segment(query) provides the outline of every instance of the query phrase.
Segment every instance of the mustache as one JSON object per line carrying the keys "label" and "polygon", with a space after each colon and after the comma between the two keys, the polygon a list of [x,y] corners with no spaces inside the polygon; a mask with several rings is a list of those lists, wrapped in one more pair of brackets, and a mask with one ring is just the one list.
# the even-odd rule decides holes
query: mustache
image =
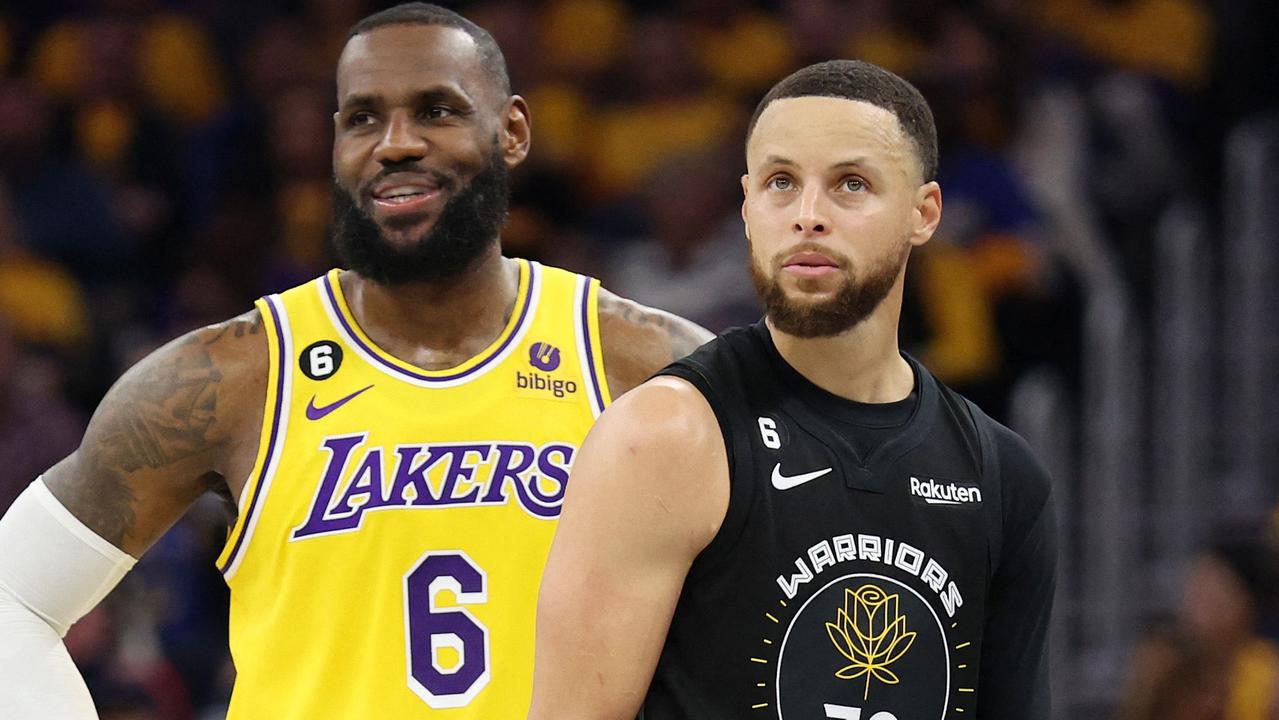
{"label": "mustache", "polygon": [[799,243],[778,252],[771,259],[773,269],[780,269],[787,258],[805,252],[810,252],[823,255],[833,261],[843,270],[849,269],[853,265],[848,256],[820,243],[811,240]]}

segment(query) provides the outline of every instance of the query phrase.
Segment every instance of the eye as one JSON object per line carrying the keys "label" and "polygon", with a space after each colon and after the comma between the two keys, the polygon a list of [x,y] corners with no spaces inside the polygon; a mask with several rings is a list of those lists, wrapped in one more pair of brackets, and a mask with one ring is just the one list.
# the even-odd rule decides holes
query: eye
{"label": "eye", "polygon": [[350,114],[347,118],[346,123],[347,127],[356,127],[370,125],[375,121],[374,115],[366,111],[358,111]]}
{"label": "eye", "polygon": [[457,114],[452,108],[441,105],[437,105],[429,108],[425,114],[428,119],[436,120],[445,119],[453,116]]}
{"label": "eye", "polygon": [[788,191],[794,187],[792,180],[784,175],[780,175],[770,178],[766,183],[766,188],[782,191]]}
{"label": "eye", "polygon": [[861,192],[867,189],[866,183],[862,178],[855,176],[851,176],[841,181],[840,186],[841,189],[856,193],[857,192]]}

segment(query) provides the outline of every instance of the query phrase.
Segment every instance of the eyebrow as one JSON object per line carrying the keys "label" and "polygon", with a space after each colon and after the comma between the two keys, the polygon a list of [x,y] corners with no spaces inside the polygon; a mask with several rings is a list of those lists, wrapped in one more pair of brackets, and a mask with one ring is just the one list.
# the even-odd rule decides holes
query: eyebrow
{"label": "eyebrow", "polygon": [[[472,99],[455,89],[444,87],[435,87],[413,93],[412,98],[412,105],[425,105],[440,102],[445,102],[463,105],[462,110],[470,110],[474,104]],[[339,104],[341,110],[375,108],[384,104],[384,96],[376,93],[358,93],[346,96]]]}

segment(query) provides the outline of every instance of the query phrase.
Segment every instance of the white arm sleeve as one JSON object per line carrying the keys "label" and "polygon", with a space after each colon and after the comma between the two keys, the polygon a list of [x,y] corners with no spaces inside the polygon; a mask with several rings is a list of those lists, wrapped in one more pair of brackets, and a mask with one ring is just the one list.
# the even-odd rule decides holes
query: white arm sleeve
{"label": "white arm sleeve", "polygon": [[80,523],[50,492],[39,478],[21,494],[0,521],[0,718],[15,720],[89,720],[97,717],[90,695],[60,639],[70,626],[103,599],[137,561]]}

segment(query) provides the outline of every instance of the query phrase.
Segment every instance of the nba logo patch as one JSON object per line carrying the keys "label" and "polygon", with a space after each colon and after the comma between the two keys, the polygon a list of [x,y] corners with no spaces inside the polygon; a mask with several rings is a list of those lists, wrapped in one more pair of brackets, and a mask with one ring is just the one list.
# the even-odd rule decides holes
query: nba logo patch
{"label": "nba logo patch", "polygon": [[556,347],[547,343],[541,342],[537,342],[532,345],[529,352],[529,362],[531,366],[545,372],[551,372],[558,368],[560,364],[560,350]]}

